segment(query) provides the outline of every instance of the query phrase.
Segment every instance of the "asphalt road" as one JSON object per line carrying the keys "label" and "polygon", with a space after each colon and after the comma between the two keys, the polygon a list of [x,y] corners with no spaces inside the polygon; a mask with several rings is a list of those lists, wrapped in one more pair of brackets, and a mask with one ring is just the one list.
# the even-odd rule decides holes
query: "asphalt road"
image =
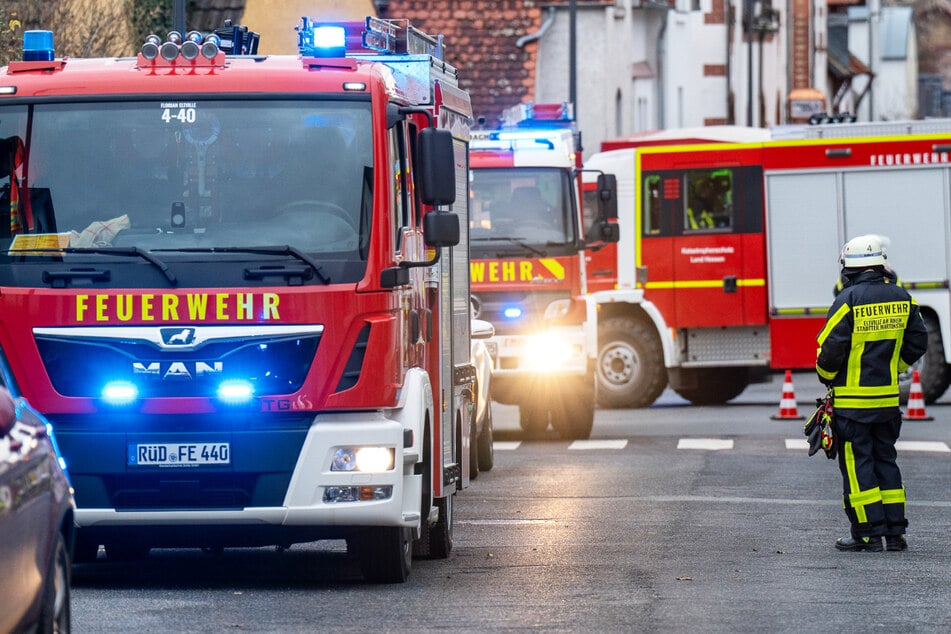
{"label": "asphalt road", "polygon": [[[228,550],[217,556],[186,550],[154,551],[144,562],[87,564],[74,567],[73,623],[76,632],[416,632],[420,631],[581,632],[782,632],[951,631],[951,549],[947,548],[951,521],[951,404],[943,400],[927,409],[934,421],[905,423],[899,457],[908,491],[909,551],[902,553],[838,553],[832,543],[847,532],[837,467],[821,454],[809,458],[800,446],[802,421],[770,419],[778,412],[781,378],[772,384],[753,386],[732,405],[694,408],[669,392],[647,410],[599,410],[590,442],[568,443],[550,434],[528,439],[518,429],[514,408],[496,407],[496,466],[456,496],[455,548],[448,560],[416,560],[409,582],[393,586],[366,585],[338,542],[299,545],[279,554],[272,549]],[[822,390],[806,374],[793,377],[801,414]]]}

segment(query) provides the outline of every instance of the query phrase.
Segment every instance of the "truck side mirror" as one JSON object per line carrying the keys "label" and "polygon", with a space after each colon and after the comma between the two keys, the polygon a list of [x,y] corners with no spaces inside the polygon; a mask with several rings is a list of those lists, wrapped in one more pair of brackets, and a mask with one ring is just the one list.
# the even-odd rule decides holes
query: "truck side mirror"
{"label": "truck side mirror", "polygon": [[457,246],[460,241],[459,219],[457,214],[449,212],[430,211],[423,217],[423,224],[424,240],[427,245],[439,248]]}
{"label": "truck side mirror", "polygon": [[418,141],[419,153],[416,166],[417,182],[422,202],[434,206],[446,206],[455,202],[456,193],[454,148],[452,135],[447,129],[425,128],[419,132]]}
{"label": "truck side mirror", "polygon": [[597,187],[599,214],[600,218],[607,220],[618,218],[617,195],[617,182],[615,174],[608,174],[602,173],[598,175],[597,183]]}

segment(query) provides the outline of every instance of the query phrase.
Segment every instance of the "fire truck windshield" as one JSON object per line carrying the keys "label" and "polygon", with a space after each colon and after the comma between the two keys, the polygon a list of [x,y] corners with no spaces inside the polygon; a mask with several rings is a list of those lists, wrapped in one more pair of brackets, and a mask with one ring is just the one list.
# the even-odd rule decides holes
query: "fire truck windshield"
{"label": "fire truck windshield", "polygon": [[372,153],[370,103],[366,101],[167,98],[159,97],[148,101],[130,100],[17,104],[0,108],[0,212],[10,218],[0,220],[0,258],[14,254],[39,255],[28,248],[136,248],[166,252],[162,259],[173,258],[176,252],[211,254],[224,247],[287,247],[319,261],[347,262],[344,273],[335,269],[334,280],[361,279],[368,252],[372,195]]}
{"label": "fire truck windshield", "polygon": [[571,172],[563,169],[518,167],[514,168],[483,168],[470,170],[471,196],[470,240],[474,251],[484,249],[497,250],[502,243],[521,243],[527,245],[544,245],[548,247],[567,246],[573,243],[575,234],[573,184]]}

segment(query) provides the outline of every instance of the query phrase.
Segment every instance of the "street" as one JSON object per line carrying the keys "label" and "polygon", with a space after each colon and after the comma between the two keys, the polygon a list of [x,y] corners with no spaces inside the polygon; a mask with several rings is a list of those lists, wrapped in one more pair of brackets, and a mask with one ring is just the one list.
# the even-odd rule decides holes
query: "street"
{"label": "street", "polygon": [[[416,560],[408,583],[390,586],[364,585],[342,542],[298,545],[281,554],[272,549],[226,550],[218,556],[190,550],[155,551],[143,562],[75,565],[73,617],[76,632],[196,632],[219,631],[286,632],[544,631],[549,632],[774,632],[947,631],[951,626],[951,553],[946,546],[951,517],[951,407],[945,398],[927,408],[934,421],[905,422],[899,454],[909,501],[909,552],[839,553],[832,542],[848,532],[837,466],[821,453],[807,458],[799,420],[775,420],[782,376],[772,383],[752,386],[731,405],[694,408],[668,391],[653,407],[641,410],[598,410],[591,440],[571,443],[550,436],[527,438],[518,430],[515,408],[496,406],[496,466],[455,497],[455,546],[449,560]],[[799,414],[807,415],[820,386],[809,375],[795,376]]]}

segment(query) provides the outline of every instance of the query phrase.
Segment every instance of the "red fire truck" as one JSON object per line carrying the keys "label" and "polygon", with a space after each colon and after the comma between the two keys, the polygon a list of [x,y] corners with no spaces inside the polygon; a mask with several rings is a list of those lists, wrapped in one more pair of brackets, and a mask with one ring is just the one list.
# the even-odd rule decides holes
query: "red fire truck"
{"label": "red fire truck", "polygon": [[137,57],[114,59],[56,59],[50,31],[26,33],[28,58],[0,70],[0,207],[10,214],[0,233],[0,346],[24,392],[53,422],[76,489],[77,561],[94,559],[102,545],[108,558],[139,557],[154,547],[280,546],[326,538],[345,539],[370,581],[399,582],[408,578],[412,555],[446,557],[452,545],[452,494],[468,485],[469,431],[474,369],[471,364],[467,232],[467,145],[471,105],[444,53],[443,43],[402,21],[367,18],[366,23],[323,24],[304,18],[298,28],[300,56],[256,55],[257,36],[243,27],[148,38]]}
{"label": "red fire truck", "polygon": [[621,234],[616,263],[616,285],[592,294],[592,302],[599,307],[599,398],[608,392],[613,406],[650,405],[667,385],[694,403],[724,403],[741,393],[747,385],[779,370],[814,368],[816,335],[821,328],[839,275],[838,255],[842,244],[855,235],[873,233],[889,237],[888,261],[919,302],[931,336],[928,352],[918,366],[926,402],[941,397],[951,380],[947,359],[951,358],[951,312],[948,292],[951,258],[947,218],[951,216],[951,198],[946,194],[951,177],[951,122],[944,120],[871,124],[829,124],[772,130],[770,140],[750,143],[722,142],[609,150],[591,157],[584,167],[617,174]]}
{"label": "red fire truck", "polygon": [[497,335],[488,342],[494,359],[492,399],[519,407],[519,425],[528,432],[544,432],[550,425],[565,439],[589,438],[594,418],[594,371],[595,333],[588,320],[584,251],[617,240],[617,226],[606,221],[616,201],[609,177],[601,177],[602,201],[586,224],[580,205],[581,147],[570,104],[521,104],[505,112],[501,128],[494,130],[473,130],[470,148],[470,183],[472,198],[470,221],[470,274],[475,314],[493,324]]}

